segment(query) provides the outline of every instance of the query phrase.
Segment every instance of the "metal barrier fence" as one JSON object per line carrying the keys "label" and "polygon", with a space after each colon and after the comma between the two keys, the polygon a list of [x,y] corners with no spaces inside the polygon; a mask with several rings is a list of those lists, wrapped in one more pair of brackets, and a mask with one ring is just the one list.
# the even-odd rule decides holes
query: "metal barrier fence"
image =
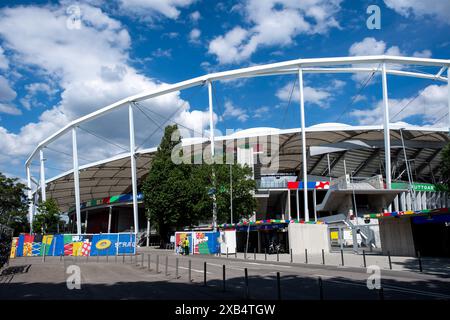
{"label": "metal barrier fence", "polygon": [[8,263],[10,255],[11,249],[12,239],[13,233],[13,229],[10,228],[2,225],[0,225],[0,268],[1,268],[6,264]]}

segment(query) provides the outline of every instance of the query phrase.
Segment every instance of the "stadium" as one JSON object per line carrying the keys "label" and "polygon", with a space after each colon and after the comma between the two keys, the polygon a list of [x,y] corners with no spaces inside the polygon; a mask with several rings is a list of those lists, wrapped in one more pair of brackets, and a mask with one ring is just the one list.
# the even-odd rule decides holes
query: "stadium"
{"label": "stadium", "polygon": [[[261,251],[274,236],[286,247],[298,251],[330,241],[332,247],[344,247],[347,240],[348,246],[356,250],[363,247],[399,255],[414,256],[419,248],[424,255],[450,256],[450,249],[445,245],[449,239],[448,193],[441,183],[442,148],[449,142],[449,127],[421,126],[390,122],[387,76],[422,79],[448,83],[450,61],[415,57],[370,56],[332,58],[300,59],[209,74],[131,96],[75,120],[41,142],[29,157],[26,164],[30,201],[29,215],[31,223],[36,210],[35,205],[39,200],[55,199],[61,209],[68,214],[71,228],[75,234],[90,233],[132,232],[147,234],[148,243],[152,228],[146,218],[140,187],[150,169],[157,146],[141,149],[136,148],[135,136],[139,128],[135,126],[135,112],[141,102],[195,87],[207,85],[209,108],[209,137],[185,138],[182,145],[183,151],[213,155],[232,149],[232,161],[250,165],[258,187],[254,194],[259,206],[250,221],[237,221],[231,217],[229,222],[219,225],[214,219],[201,228],[209,229],[236,230],[237,251],[242,251],[246,241],[251,243],[245,249]],[[226,135],[215,135],[213,118],[214,112],[213,83],[228,80],[286,75],[298,75],[300,119],[300,125],[295,128],[285,129],[267,127],[251,128]],[[305,120],[308,116],[304,107],[303,78],[305,74],[377,74],[381,76],[380,90],[383,98],[383,124],[358,126],[341,123],[321,123],[306,127]],[[82,142],[77,137],[80,125],[106,116],[120,108],[127,109],[128,119],[123,119],[123,126],[128,129],[129,147],[128,151],[98,161],[79,164],[79,146]],[[49,145],[70,136],[72,169],[51,177],[46,176],[45,152]],[[39,176],[35,178],[31,173],[31,163],[35,158],[39,160]],[[354,231],[348,240],[345,235],[344,229]],[[410,66],[422,66],[421,71],[411,71]]]}

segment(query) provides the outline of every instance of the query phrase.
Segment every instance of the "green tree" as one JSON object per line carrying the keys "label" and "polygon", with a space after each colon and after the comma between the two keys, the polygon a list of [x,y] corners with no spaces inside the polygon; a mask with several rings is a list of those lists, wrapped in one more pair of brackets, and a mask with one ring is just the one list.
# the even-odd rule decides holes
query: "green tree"
{"label": "green tree", "polygon": [[443,148],[442,153],[442,162],[441,171],[443,182],[444,183],[450,188],[450,143]]}
{"label": "green tree", "polygon": [[[212,213],[213,201],[209,191],[215,185],[211,175],[214,166],[218,214],[218,223],[229,221],[230,209],[230,198],[229,165],[213,164],[215,165],[200,164],[174,163],[171,158],[173,149],[181,142],[181,138],[174,134],[177,129],[177,125],[165,127],[164,135],[153,159],[151,168],[142,186],[145,206],[152,223],[156,225],[159,233],[164,243],[168,240],[170,231],[174,229],[178,230],[182,227],[196,225],[201,221],[212,220]],[[252,195],[256,185],[254,181],[248,178],[251,174],[251,169],[247,166],[233,165],[233,196],[234,218],[235,222],[242,216],[251,216],[256,206],[256,202]],[[183,157],[182,150],[178,156]]]}
{"label": "green tree", "polygon": [[[198,177],[200,184],[204,186],[205,191],[203,195],[195,205],[195,210],[198,210],[200,216],[206,219],[212,219],[212,214],[213,198],[209,195],[207,191],[214,188],[215,184],[217,209],[217,223],[231,223],[231,217],[230,198],[232,192],[233,202],[233,222],[238,222],[242,217],[247,218],[251,216],[256,208],[256,201],[252,194],[256,188],[256,182],[252,179],[250,179],[252,172],[251,168],[246,165],[242,166],[238,164],[231,165],[232,189],[231,193],[230,178],[230,164],[220,164],[208,165],[205,164],[201,165],[194,165],[194,175]],[[215,174],[215,182],[213,179],[213,169]]]}
{"label": "green tree", "polygon": [[8,178],[0,172],[0,223],[14,229],[15,236],[16,235],[21,232],[29,232],[29,225],[27,221],[28,197],[27,199],[26,193],[27,187],[16,178]]}
{"label": "green tree", "polygon": [[61,224],[62,224],[59,207],[54,199],[49,199],[45,201],[38,204],[37,213],[35,216],[33,223],[33,228],[35,232],[52,233],[56,233],[60,231]]}

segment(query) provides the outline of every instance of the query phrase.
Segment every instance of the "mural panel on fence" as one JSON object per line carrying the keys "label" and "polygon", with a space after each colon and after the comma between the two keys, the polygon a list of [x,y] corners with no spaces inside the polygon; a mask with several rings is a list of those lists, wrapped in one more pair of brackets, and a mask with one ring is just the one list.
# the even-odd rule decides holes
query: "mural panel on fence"
{"label": "mural panel on fence", "polygon": [[35,235],[23,234],[13,240],[11,251],[11,258],[33,256],[62,256],[84,256],[113,255],[130,254],[135,253],[135,234],[119,234],[96,234],[78,235],[66,234],[44,235],[37,234]]}
{"label": "mural panel on fence", "polygon": [[[189,249],[190,253],[197,254],[213,254],[218,253],[220,249],[220,245],[219,241],[220,233],[218,232],[177,232],[175,236],[176,246],[176,251],[178,246],[183,243],[184,239],[188,236],[189,244]],[[182,252],[179,249],[178,253]]]}

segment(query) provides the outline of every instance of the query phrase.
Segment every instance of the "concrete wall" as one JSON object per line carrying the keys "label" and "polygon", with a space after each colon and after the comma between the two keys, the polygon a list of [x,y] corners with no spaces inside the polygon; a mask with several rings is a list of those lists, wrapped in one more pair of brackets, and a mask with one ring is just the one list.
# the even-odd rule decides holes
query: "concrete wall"
{"label": "concrete wall", "polygon": [[330,243],[328,233],[328,229],[327,225],[323,224],[305,224],[291,223],[288,227],[289,245],[293,252],[293,254],[304,254],[306,248],[308,251],[308,253],[321,253],[323,248],[328,253],[330,249]]}
{"label": "concrete wall", "polygon": [[389,250],[391,255],[408,256],[415,257],[415,249],[411,224],[411,219],[408,217],[402,217],[400,218],[388,218],[380,219],[379,224],[381,243],[383,254],[387,254]]}

